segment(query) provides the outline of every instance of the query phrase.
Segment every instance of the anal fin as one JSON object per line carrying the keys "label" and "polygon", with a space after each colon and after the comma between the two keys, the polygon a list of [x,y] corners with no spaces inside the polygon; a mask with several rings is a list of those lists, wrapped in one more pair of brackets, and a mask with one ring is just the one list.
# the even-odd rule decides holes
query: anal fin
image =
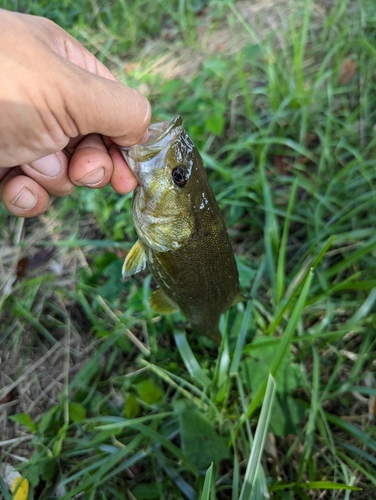
{"label": "anal fin", "polygon": [[231,307],[239,303],[239,302],[243,302],[249,300],[250,297],[248,297],[244,295],[239,291],[235,296],[232,303],[230,307]]}

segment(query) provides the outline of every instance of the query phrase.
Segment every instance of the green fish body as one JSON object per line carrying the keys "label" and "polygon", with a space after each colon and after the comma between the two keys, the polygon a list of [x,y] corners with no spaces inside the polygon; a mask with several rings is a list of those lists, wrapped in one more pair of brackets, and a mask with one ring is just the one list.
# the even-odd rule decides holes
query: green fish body
{"label": "green fish body", "polygon": [[243,299],[239,286],[238,272],[233,252],[224,221],[207,178],[201,157],[187,133],[182,127],[182,119],[178,116],[171,123],[163,122],[150,127],[149,132],[151,139],[148,143],[120,149],[139,184],[132,199],[132,216],[139,239],[127,256],[123,266],[123,276],[129,276],[144,269],[147,264],[159,287],[153,294],[150,301],[154,310],[164,313],[170,313],[180,308],[194,330],[219,342],[220,336],[218,325],[220,317],[231,305]]}

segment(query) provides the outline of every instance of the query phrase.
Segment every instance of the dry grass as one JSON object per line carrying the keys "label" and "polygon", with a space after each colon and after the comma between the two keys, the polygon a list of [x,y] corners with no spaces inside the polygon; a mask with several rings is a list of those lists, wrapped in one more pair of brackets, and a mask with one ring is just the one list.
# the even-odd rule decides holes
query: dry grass
{"label": "dry grass", "polygon": [[[9,217],[3,228],[3,243],[1,247],[0,266],[0,304],[12,294],[20,300],[29,296],[32,318],[26,318],[16,314],[11,310],[3,309],[1,314],[2,324],[8,327],[0,330],[0,335],[6,336],[1,345],[0,362],[0,448],[24,458],[29,457],[31,452],[23,440],[25,435],[24,428],[8,419],[11,414],[28,413],[32,419],[38,419],[57,403],[69,380],[78,372],[91,356],[91,351],[95,348],[89,330],[85,336],[79,333],[70,319],[79,314],[76,303],[61,297],[61,289],[69,290],[74,296],[76,288],[78,270],[88,265],[81,248],[75,248],[52,246],[66,239],[70,235],[69,230],[62,229],[58,214],[51,210],[48,217],[42,216],[32,220],[17,219]],[[59,326],[49,331],[39,323],[39,317],[60,315]],[[87,227],[82,231],[83,237],[87,236]],[[17,442],[17,438],[21,439],[21,446]]]}
{"label": "dry grass", "polygon": [[[252,2],[246,1],[238,1],[233,8],[235,16],[228,19],[214,20],[210,9],[203,9],[197,19],[197,39],[189,46],[179,38],[179,31],[175,28],[167,28],[162,31],[160,38],[149,41],[141,52],[139,63],[132,61],[125,65],[125,73],[136,73],[139,77],[146,74],[159,75],[163,81],[167,81],[179,78],[189,82],[198,74],[204,62],[212,56],[231,58],[240,50],[250,43],[250,36],[255,44],[261,43],[266,39],[272,39],[277,51],[285,46],[285,34],[290,28],[291,16],[296,15],[298,27],[300,18],[299,11],[303,7],[291,0],[257,0]],[[311,10],[311,18],[314,25],[321,26],[328,10],[331,6],[331,2],[327,0],[312,1]],[[239,19],[243,27],[239,30]]]}

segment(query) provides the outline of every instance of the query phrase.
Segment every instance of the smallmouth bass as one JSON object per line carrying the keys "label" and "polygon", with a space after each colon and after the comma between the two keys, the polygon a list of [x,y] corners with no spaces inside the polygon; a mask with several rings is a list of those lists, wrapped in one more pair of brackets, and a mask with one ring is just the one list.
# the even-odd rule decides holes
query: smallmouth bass
{"label": "smallmouth bass", "polygon": [[174,120],[153,125],[149,129],[149,143],[120,149],[132,172],[139,182],[132,199],[132,215],[138,240],[126,257],[123,267],[123,278],[143,270],[147,264],[159,287],[151,296],[150,302],[153,309],[162,313],[170,313],[180,308],[189,322],[192,329],[219,342],[220,334],[218,326],[220,317],[230,306],[244,299],[240,291],[237,267],[225,224],[206,175],[201,156],[183,127],[181,117],[177,116]]}

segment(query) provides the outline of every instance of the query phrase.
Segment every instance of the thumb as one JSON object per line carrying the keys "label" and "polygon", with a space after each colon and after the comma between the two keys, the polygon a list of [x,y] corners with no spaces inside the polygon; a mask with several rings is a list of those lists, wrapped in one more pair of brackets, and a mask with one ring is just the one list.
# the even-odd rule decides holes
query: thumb
{"label": "thumb", "polygon": [[63,94],[65,102],[65,107],[68,113],[67,119],[73,122],[79,134],[84,135],[95,133],[110,137],[113,141],[120,145],[127,146],[147,141],[147,130],[151,117],[151,107],[148,99],[137,91],[118,82],[92,73],[74,65],[68,61],[63,61],[71,67],[71,74],[63,83]]}

